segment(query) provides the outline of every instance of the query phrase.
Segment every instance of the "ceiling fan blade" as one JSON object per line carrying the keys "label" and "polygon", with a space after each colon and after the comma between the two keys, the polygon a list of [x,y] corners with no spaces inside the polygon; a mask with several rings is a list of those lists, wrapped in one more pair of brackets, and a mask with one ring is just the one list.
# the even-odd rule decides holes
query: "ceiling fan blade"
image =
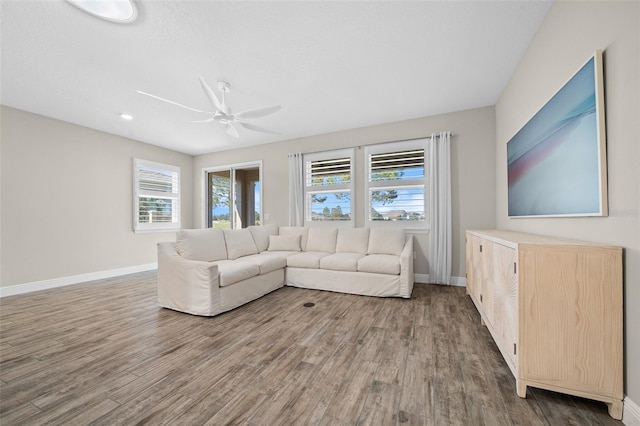
{"label": "ceiling fan blade", "polygon": [[158,96],[141,91],[138,90],[137,93],[154,98],[155,99],[169,103],[189,110],[202,113],[212,113],[210,112],[201,110],[184,105],[181,104]]}
{"label": "ceiling fan blade", "polygon": [[206,123],[213,122],[215,119],[215,117],[210,117],[210,118],[203,120],[192,121],[188,121],[188,123]]}
{"label": "ceiling fan blade", "polygon": [[279,104],[274,106],[266,107],[245,111],[233,114],[235,118],[242,119],[250,119],[263,117],[270,114],[277,112],[282,108]]}
{"label": "ceiling fan blade", "polygon": [[226,126],[226,133],[233,137],[238,138],[239,136],[239,134],[237,130],[231,123],[227,123]]}
{"label": "ceiling fan blade", "polygon": [[259,132],[275,134],[281,134],[281,132],[276,130],[246,122],[238,121],[235,122],[246,128],[250,130]]}
{"label": "ceiling fan blade", "polygon": [[200,76],[199,79],[201,86],[205,93],[207,97],[215,108],[220,111],[226,114],[228,113],[228,108],[225,104],[221,103],[213,91],[210,87],[206,82],[203,77]]}

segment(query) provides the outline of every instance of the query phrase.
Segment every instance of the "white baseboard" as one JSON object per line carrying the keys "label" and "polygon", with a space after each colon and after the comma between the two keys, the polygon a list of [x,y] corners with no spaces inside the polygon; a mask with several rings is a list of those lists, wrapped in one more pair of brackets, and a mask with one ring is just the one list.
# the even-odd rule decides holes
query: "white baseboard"
{"label": "white baseboard", "polygon": [[414,282],[419,283],[429,283],[429,275],[427,274],[414,274]]}
{"label": "white baseboard", "polygon": [[27,293],[75,284],[108,278],[157,269],[157,263],[145,264],[109,270],[82,274],[39,281],[9,286],[4,287],[0,287],[0,298],[3,297]]}
{"label": "white baseboard", "polygon": [[623,411],[623,415],[622,422],[627,426],[640,426],[640,407],[627,396],[625,396],[623,403],[624,404]]}
{"label": "white baseboard", "polygon": [[[0,287],[0,298],[15,295],[27,293],[91,281],[119,276],[140,272],[157,269],[157,263],[151,263],[140,265],[110,270],[57,278],[15,285],[4,287]],[[429,283],[429,274],[414,274],[414,281],[418,283]],[[450,285],[457,286],[466,286],[466,279],[463,277],[451,277],[452,281]]]}
{"label": "white baseboard", "polygon": [[464,277],[452,277],[452,282],[450,285],[465,287],[466,287],[466,278]]}
{"label": "white baseboard", "polygon": [[[414,274],[414,281],[417,283],[430,283],[430,278],[429,274]],[[466,286],[466,278],[464,277],[451,277],[451,283],[448,285],[457,286]]]}

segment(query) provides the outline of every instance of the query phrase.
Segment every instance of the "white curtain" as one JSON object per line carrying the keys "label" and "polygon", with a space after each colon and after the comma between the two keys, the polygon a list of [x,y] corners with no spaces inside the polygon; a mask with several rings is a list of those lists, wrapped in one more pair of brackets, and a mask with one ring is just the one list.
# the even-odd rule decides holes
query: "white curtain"
{"label": "white curtain", "polygon": [[430,226],[428,250],[429,274],[430,282],[440,284],[451,284],[451,259],[452,255],[451,222],[451,192],[450,151],[450,132],[442,132],[438,135],[434,134],[427,140],[427,149],[429,164],[429,214]]}
{"label": "white curtain", "polygon": [[288,153],[289,169],[289,226],[304,226],[304,221],[303,215],[304,209],[304,180],[303,157],[302,153]]}

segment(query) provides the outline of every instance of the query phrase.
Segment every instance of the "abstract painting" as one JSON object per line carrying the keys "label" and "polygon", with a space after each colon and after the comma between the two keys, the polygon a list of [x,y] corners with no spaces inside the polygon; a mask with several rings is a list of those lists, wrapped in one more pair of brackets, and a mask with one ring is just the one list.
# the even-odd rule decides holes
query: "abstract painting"
{"label": "abstract painting", "polygon": [[606,162],[602,52],[598,51],[525,125],[507,144],[508,172],[508,216],[513,217],[564,216],[607,216]]}

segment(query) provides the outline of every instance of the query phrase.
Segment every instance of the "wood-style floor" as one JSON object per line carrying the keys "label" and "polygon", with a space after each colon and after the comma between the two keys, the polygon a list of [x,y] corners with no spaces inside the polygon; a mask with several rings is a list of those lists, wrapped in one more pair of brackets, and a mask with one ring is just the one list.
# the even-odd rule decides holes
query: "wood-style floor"
{"label": "wood-style floor", "polygon": [[[517,398],[514,380],[463,288],[417,284],[411,300],[374,298],[285,287],[231,312],[213,318],[197,317],[157,307],[154,272],[150,272],[0,299],[0,422],[2,426],[56,424],[249,425],[419,425],[622,425],[608,416],[605,404],[529,388],[527,399]],[[314,302],[314,307],[303,307],[304,302]]]}

